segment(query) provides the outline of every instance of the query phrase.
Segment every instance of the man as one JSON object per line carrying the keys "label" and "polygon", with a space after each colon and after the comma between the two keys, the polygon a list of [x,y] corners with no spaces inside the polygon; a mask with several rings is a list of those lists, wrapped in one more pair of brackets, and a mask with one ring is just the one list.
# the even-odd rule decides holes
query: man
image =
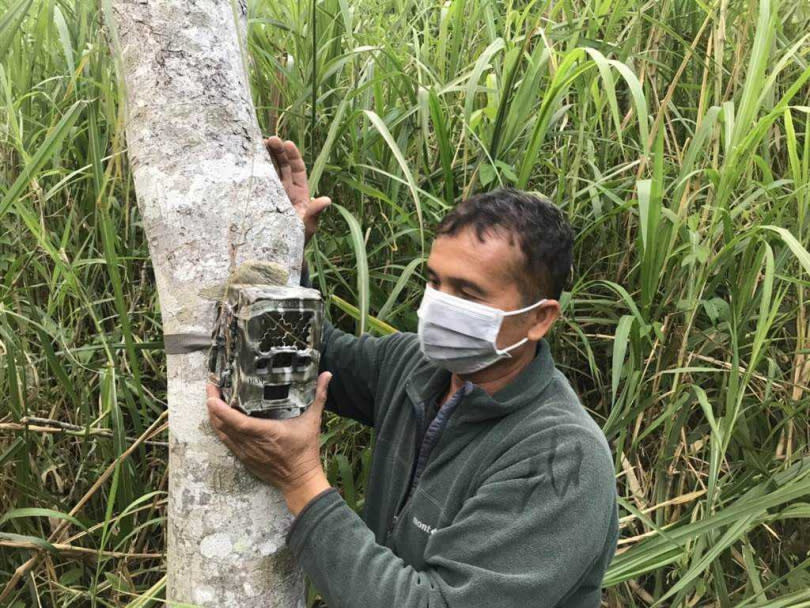
{"label": "man", "polygon": [[[419,333],[354,337],[327,324],[323,337],[321,372],[314,402],[305,415],[289,421],[249,419],[220,400],[216,387],[209,385],[208,413],[215,432],[258,477],[280,488],[295,519],[287,536],[288,546],[332,608],[487,607],[597,607],[602,577],[615,551],[618,529],[614,466],[605,437],[580,403],[565,377],[555,368],[544,337],[560,314],[559,297],[571,266],[573,233],[560,212],[547,200],[511,189],[502,189],[463,201],[441,221],[427,263],[428,284],[419,310]],[[376,440],[363,517],[356,516],[326,479],[319,455],[320,418],[324,407],[374,427]],[[266,143],[278,166],[283,184],[312,236],[319,214],[329,203],[328,198],[310,199],[305,166],[295,143],[272,137]]]}

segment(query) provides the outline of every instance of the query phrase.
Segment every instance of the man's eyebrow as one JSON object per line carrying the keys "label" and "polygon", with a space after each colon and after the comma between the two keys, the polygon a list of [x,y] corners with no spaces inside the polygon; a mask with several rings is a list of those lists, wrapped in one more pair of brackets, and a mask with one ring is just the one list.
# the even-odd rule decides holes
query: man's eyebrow
{"label": "man's eyebrow", "polygon": [[488,296],[487,292],[477,284],[466,279],[455,277],[449,277],[445,279],[447,283],[451,284],[460,291],[465,289],[474,293],[480,296]]}
{"label": "man's eyebrow", "polygon": [[[444,282],[451,285],[460,291],[465,289],[481,296],[485,296],[488,295],[486,291],[477,284],[467,279],[456,277],[445,277]],[[427,265],[426,270],[428,276],[434,278],[438,278],[438,274],[431,268]]]}

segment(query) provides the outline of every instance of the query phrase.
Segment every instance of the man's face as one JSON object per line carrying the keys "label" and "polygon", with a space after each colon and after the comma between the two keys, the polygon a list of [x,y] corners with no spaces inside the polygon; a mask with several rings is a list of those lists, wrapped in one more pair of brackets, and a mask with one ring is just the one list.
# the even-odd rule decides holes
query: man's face
{"label": "man's face", "polygon": [[[473,229],[464,229],[453,235],[441,235],[434,240],[427,264],[427,273],[430,286],[439,291],[481,304],[507,311],[517,310],[525,306],[524,297],[519,288],[518,273],[522,271],[523,255],[517,242],[510,244],[508,238],[497,232],[486,234],[483,241],[479,240]],[[537,320],[533,310],[523,314],[504,318],[497,341],[498,348],[505,348],[523,339]]]}

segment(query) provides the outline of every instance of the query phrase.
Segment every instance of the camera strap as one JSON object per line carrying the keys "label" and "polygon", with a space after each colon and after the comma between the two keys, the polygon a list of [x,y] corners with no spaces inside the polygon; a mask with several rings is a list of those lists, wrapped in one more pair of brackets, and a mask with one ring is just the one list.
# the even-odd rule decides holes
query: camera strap
{"label": "camera strap", "polygon": [[214,328],[211,334],[197,333],[186,333],[164,334],[164,349],[167,355],[187,354],[193,352],[209,350],[219,345],[219,337],[223,335],[224,331],[223,323],[227,323],[230,319],[223,316],[223,311],[230,311],[230,307],[218,302]]}
{"label": "camera strap", "polygon": [[198,333],[180,333],[176,334],[167,334],[163,336],[164,346],[167,355],[171,355],[186,354],[210,349],[212,342],[211,336],[206,334]]}

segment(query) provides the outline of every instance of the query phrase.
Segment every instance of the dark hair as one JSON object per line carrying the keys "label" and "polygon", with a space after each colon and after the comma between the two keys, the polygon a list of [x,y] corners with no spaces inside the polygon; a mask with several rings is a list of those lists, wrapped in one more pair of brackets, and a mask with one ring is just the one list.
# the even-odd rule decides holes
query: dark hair
{"label": "dark hair", "polygon": [[528,301],[535,301],[542,297],[558,299],[567,282],[572,266],[574,233],[570,225],[560,210],[546,197],[508,187],[474,195],[463,201],[446,215],[437,226],[436,236],[447,235],[452,236],[464,229],[473,228],[480,241],[484,242],[486,236],[495,233],[507,236],[511,245],[517,240],[524,257],[523,265],[517,276],[524,298]]}

